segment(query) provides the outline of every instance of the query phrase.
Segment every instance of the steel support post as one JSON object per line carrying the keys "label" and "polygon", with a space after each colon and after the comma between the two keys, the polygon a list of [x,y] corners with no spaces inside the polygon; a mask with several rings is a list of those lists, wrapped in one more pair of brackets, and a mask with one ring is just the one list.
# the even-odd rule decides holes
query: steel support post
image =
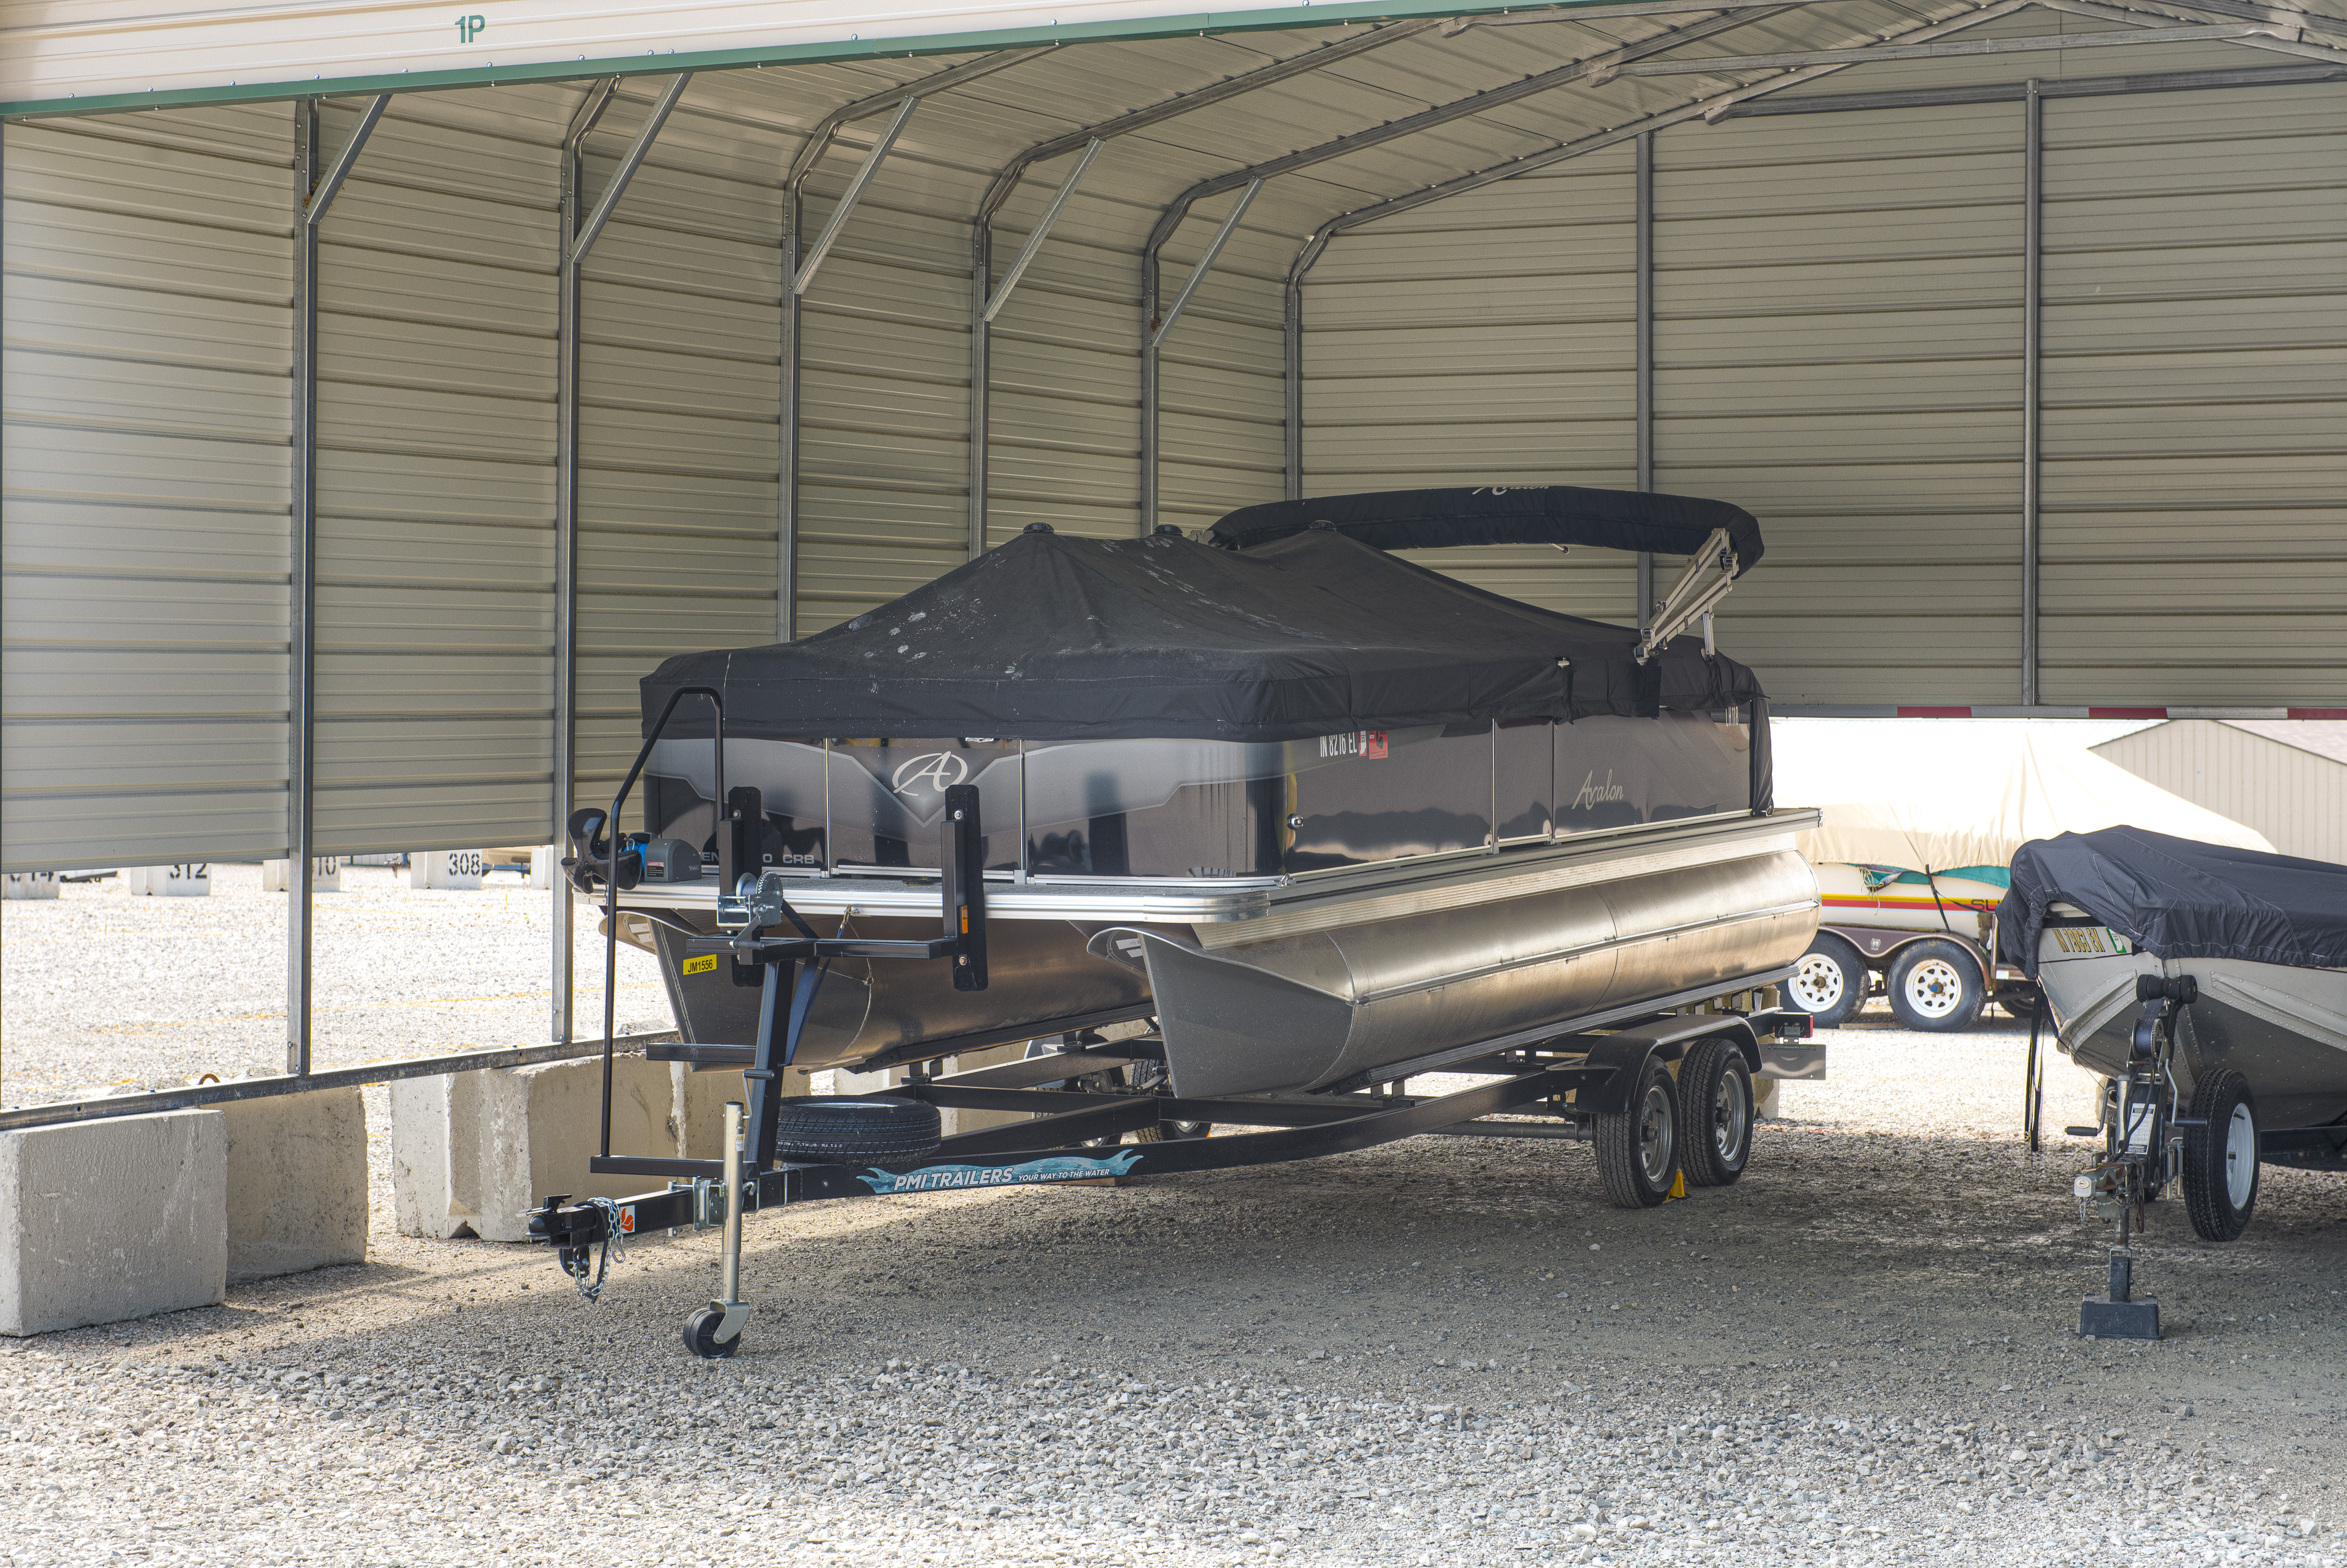
{"label": "steel support post", "polygon": [[799,295],[791,285],[798,266],[804,195],[795,182],[785,190],[783,210],[784,229],[780,249],[782,283],[778,378],[778,476],[776,641],[794,641],[798,571],[801,354],[801,311]]}
{"label": "steel support post", "polygon": [[2042,378],[2040,326],[2041,323],[2043,147],[2042,142],[2043,102],[2036,79],[2029,80],[2024,100],[2024,140],[2023,310],[2023,481],[2020,702],[2025,707],[2039,703],[2039,671]]}
{"label": "steel support post", "polygon": [[[575,137],[563,154],[560,212],[557,343],[558,394],[555,560],[554,724],[550,837],[558,848],[566,842],[569,815],[576,796],[576,577],[580,300],[578,262],[570,251],[579,215],[580,158]],[[552,891],[552,1040],[568,1045],[574,1034],[574,915],[572,888],[567,877],[557,876]]]}
{"label": "steel support post", "polygon": [[[580,328],[579,256],[574,245],[584,218],[582,145],[609,107],[618,85],[614,79],[595,84],[570,125],[562,150],[558,268],[557,381],[558,405],[556,467],[554,710],[550,839],[559,847],[567,838],[567,819],[576,798],[576,655]],[[552,892],[550,1037],[566,1046],[574,1039],[574,899],[569,881],[558,876]]]}
{"label": "steel support post", "polygon": [[1159,253],[1153,245],[1145,253],[1143,268],[1143,455],[1142,536],[1147,537],[1157,525],[1160,503],[1159,481],[1161,345],[1180,318],[1232,237],[1264,183],[1259,178],[1245,186],[1160,321],[1154,308],[1158,292]]}
{"label": "steel support post", "polygon": [[[1655,132],[1640,134],[1635,140],[1635,373],[1636,489],[1645,493],[1654,488],[1654,355],[1653,352],[1654,179]],[[1649,623],[1654,605],[1654,555],[1650,550],[1636,554],[1636,626],[1643,630]]]}
{"label": "steel support post", "polygon": [[1139,534],[1148,538],[1155,524],[1159,503],[1159,403],[1158,269],[1148,257],[1143,268],[1141,379],[1141,510]]}
{"label": "steel support post", "polygon": [[1285,493],[1287,500],[1303,498],[1303,404],[1302,388],[1303,352],[1300,279],[1291,274],[1284,287],[1284,413],[1286,474]]}
{"label": "steel support post", "polygon": [[989,307],[991,225],[982,218],[972,223],[971,306],[968,428],[968,477],[966,555],[974,560],[988,548],[989,451],[990,430],[990,323],[994,310]]}
{"label": "steel support post", "polygon": [[316,99],[297,100],[294,121],[297,208],[293,238],[293,368],[288,624],[288,898],[287,1071],[297,1077],[309,1075],[312,1065],[315,722],[319,228],[387,107],[388,96],[371,98],[331,163],[323,160]]}
{"label": "steel support post", "polygon": [[310,1071],[312,1050],[313,889],[315,625],[315,483],[318,231],[310,212],[321,173],[317,100],[302,97],[294,107],[296,192],[293,244],[293,375],[288,619],[287,991],[286,1060],[288,1074],[305,1077]]}

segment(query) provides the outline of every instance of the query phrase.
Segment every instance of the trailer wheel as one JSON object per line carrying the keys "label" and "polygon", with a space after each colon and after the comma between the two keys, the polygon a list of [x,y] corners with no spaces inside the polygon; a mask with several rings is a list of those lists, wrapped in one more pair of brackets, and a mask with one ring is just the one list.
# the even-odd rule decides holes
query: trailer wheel
{"label": "trailer wheel", "polygon": [[1932,1032],[1956,1032],[1976,1024],[1983,1006],[1984,989],[1979,966],[1968,952],[1954,942],[1933,939],[1915,943],[1901,950],[1888,975],[1887,989],[1889,1004],[1903,1028]]}
{"label": "trailer wheel", "polygon": [[786,1159],[847,1164],[920,1158],[933,1152],[940,1141],[941,1122],[937,1107],[922,1102],[876,1096],[871,1099],[785,1098],[779,1104],[777,1153]]}
{"label": "trailer wheel", "polygon": [[1600,1114],[1594,1119],[1597,1166],[1607,1198],[1619,1207],[1633,1208],[1658,1206],[1667,1199],[1678,1170],[1679,1101],[1673,1078],[1665,1063],[1650,1058],[1624,1112]]}
{"label": "trailer wheel", "polygon": [[1682,1158],[1682,1167],[1690,1185],[1722,1186],[1735,1183],[1744,1172],[1752,1148],[1755,1099],[1749,1068],[1741,1050],[1733,1041],[1714,1038],[1696,1042],[1682,1061],[1676,1084],[1687,1142]]}
{"label": "trailer wheel", "polygon": [[1797,963],[1794,975],[1786,982],[1782,993],[1788,1006],[1811,1016],[1818,1028],[1836,1029],[1863,1004],[1868,989],[1868,969],[1857,948],[1845,939],[1830,932],[1820,932]]}
{"label": "trailer wheel", "polygon": [[2228,1242],[2239,1238],[2250,1220],[2259,1187],[2259,1142],[2256,1118],[2246,1079],[2238,1071],[2224,1069],[2201,1079],[2195,1090],[2191,1112],[2203,1125],[2186,1128],[2181,1187],[2194,1232],[2207,1241]]}
{"label": "trailer wheel", "polygon": [[703,1307],[689,1315],[683,1326],[682,1337],[686,1348],[698,1357],[706,1359],[730,1358],[739,1350],[741,1336],[738,1332],[732,1338],[721,1340],[715,1337],[716,1331],[723,1323],[725,1314],[714,1307]]}

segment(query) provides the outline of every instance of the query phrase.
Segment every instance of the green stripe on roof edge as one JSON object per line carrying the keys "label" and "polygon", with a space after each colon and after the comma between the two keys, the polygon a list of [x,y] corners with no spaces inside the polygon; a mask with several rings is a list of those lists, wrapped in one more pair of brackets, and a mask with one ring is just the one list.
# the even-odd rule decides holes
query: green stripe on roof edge
{"label": "green stripe on roof edge", "polygon": [[1551,4],[1394,5],[1368,0],[1364,3],[1295,6],[1227,14],[1213,13],[992,31],[619,57],[467,69],[227,86],[0,103],[0,119],[26,119],[222,103],[247,103],[638,76],[965,53],[1063,43],[1150,39],[1256,31],[1279,31],[1429,17],[1604,8],[1607,0],[1553,0]]}

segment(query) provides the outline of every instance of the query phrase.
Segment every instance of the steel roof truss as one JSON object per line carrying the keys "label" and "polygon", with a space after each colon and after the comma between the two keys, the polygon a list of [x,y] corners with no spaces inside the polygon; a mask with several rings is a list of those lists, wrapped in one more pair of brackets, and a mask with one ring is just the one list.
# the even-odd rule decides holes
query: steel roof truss
{"label": "steel roof truss", "polygon": [[572,241],[571,257],[574,263],[584,261],[646,157],[651,146],[692,80],[692,73],[685,72],[676,77],[657,102]]}
{"label": "steel roof truss", "polygon": [[795,272],[791,290],[796,295],[805,295],[856,206],[921,99],[917,95],[904,97],[889,124],[868,150],[863,163],[836,204],[824,230]]}
{"label": "steel roof truss", "polygon": [[1066,202],[1072,197],[1089,168],[1105,144],[1096,137],[1091,140],[1037,221],[1019,252],[983,309],[982,319],[989,323],[997,316],[1042,245]]}
{"label": "steel roof truss", "polygon": [[1262,179],[1251,181],[1242,191],[1185,281],[1150,340],[1152,348],[1161,346],[1238,226],[1246,210],[1262,188]]}
{"label": "steel roof truss", "polygon": [[1799,4],[1780,3],[1731,9],[1731,13],[1612,49],[1581,60],[1308,148],[1199,181],[1166,206],[1143,249],[1150,258],[1171,238],[1194,202],[1257,179],[1276,177],[1580,82],[1603,83],[1627,62],[1801,8]]}

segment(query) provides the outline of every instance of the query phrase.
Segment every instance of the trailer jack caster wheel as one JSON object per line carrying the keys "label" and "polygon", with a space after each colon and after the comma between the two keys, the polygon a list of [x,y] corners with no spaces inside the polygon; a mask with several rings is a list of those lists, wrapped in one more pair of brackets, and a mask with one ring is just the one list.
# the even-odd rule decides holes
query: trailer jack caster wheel
{"label": "trailer jack caster wheel", "polygon": [[[740,1347],[743,1324],[738,1318],[730,1325],[731,1333],[721,1338],[720,1333],[730,1327],[727,1319],[736,1316],[720,1305],[713,1305],[688,1315],[682,1336],[686,1348],[704,1360],[733,1358]],[[746,1317],[746,1312],[741,1312],[739,1317]]]}

